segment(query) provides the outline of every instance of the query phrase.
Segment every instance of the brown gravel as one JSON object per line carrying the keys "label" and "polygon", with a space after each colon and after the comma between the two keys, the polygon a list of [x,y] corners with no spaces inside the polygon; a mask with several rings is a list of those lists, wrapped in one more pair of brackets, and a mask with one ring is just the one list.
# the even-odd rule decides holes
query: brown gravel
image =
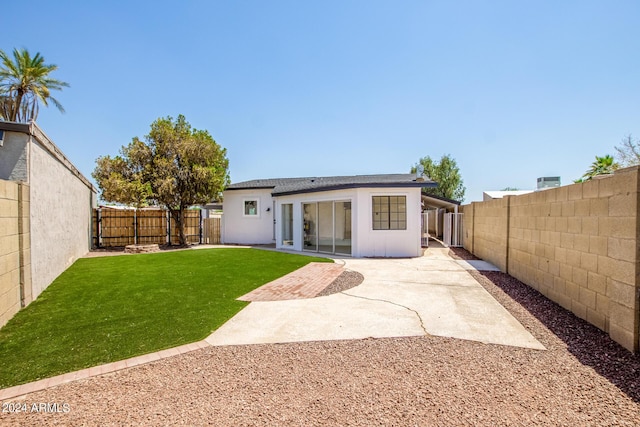
{"label": "brown gravel", "polygon": [[354,271],[346,270],[339,275],[332,283],[315,296],[315,297],[325,296],[341,292],[352,288],[362,283],[364,279],[363,275],[359,273]]}
{"label": "brown gravel", "polygon": [[316,425],[427,425],[440,426],[461,425],[640,426],[640,357],[628,352],[609,339],[606,334],[569,313],[511,277],[501,273],[473,273],[483,286],[517,318],[549,350],[541,351],[429,336],[425,337],[220,347],[213,347],[119,372],[56,387],[12,401],[29,405],[45,402],[69,405],[69,413],[42,414],[38,413],[0,414],[1,425]]}

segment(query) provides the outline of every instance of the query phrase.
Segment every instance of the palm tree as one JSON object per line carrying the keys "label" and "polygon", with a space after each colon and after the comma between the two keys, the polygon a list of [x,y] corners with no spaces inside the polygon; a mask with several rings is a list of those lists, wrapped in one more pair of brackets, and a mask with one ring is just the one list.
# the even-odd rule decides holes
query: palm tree
{"label": "palm tree", "polygon": [[584,180],[588,180],[594,177],[599,175],[610,174],[619,168],[619,164],[615,162],[613,157],[607,154],[607,155],[601,157],[597,156],[595,157],[596,159],[591,166],[583,176]]}
{"label": "palm tree", "polygon": [[44,58],[38,53],[32,57],[26,49],[13,49],[13,59],[0,49],[0,113],[6,120],[26,122],[37,118],[39,107],[39,102],[46,106],[51,102],[63,113],[65,108],[51,95],[51,90],[60,90],[64,87],[69,87],[68,83],[49,77],[50,73],[58,69],[57,65],[44,63]]}

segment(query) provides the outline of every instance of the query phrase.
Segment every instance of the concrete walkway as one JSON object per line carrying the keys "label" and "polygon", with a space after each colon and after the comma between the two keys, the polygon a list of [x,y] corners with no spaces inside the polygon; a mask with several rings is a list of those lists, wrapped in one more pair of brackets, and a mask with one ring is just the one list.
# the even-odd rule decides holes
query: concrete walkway
{"label": "concrete walkway", "polygon": [[[366,278],[361,285],[338,294],[316,298],[279,301],[257,301],[250,304],[205,340],[212,345],[229,345],[351,339],[432,335],[537,349],[545,349],[524,327],[467,273],[465,269],[474,268],[473,263],[457,261],[448,256],[448,249],[429,248],[423,257],[411,259],[343,259],[346,268],[359,272]],[[476,264],[478,268],[496,269],[489,264]]]}

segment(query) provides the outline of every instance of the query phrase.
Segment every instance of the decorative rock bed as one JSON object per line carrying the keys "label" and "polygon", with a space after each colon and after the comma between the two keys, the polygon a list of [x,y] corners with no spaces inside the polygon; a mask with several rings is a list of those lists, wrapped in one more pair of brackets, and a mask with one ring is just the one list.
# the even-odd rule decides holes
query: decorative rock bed
{"label": "decorative rock bed", "polygon": [[146,244],[144,245],[127,245],[125,248],[125,253],[130,253],[134,254],[141,253],[149,253],[158,252],[160,249],[158,244]]}

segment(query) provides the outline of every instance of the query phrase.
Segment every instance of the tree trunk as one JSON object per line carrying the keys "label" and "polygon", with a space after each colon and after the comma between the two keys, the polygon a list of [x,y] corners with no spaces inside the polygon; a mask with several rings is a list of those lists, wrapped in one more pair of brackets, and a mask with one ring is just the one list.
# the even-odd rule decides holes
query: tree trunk
{"label": "tree trunk", "polygon": [[16,122],[21,102],[22,102],[23,95],[22,91],[18,90],[18,92],[16,98],[13,102],[13,107],[11,112],[11,116],[8,121]]}
{"label": "tree trunk", "polygon": [[[176,210],[170,210],[171,215],[174,219],[176,228],[178,230],[179,246],[185,246],[186,244],[185,230],[184,213],[184,208],[180,207],[180,209]],[[170,242],[171,244],[171,239]]]}

